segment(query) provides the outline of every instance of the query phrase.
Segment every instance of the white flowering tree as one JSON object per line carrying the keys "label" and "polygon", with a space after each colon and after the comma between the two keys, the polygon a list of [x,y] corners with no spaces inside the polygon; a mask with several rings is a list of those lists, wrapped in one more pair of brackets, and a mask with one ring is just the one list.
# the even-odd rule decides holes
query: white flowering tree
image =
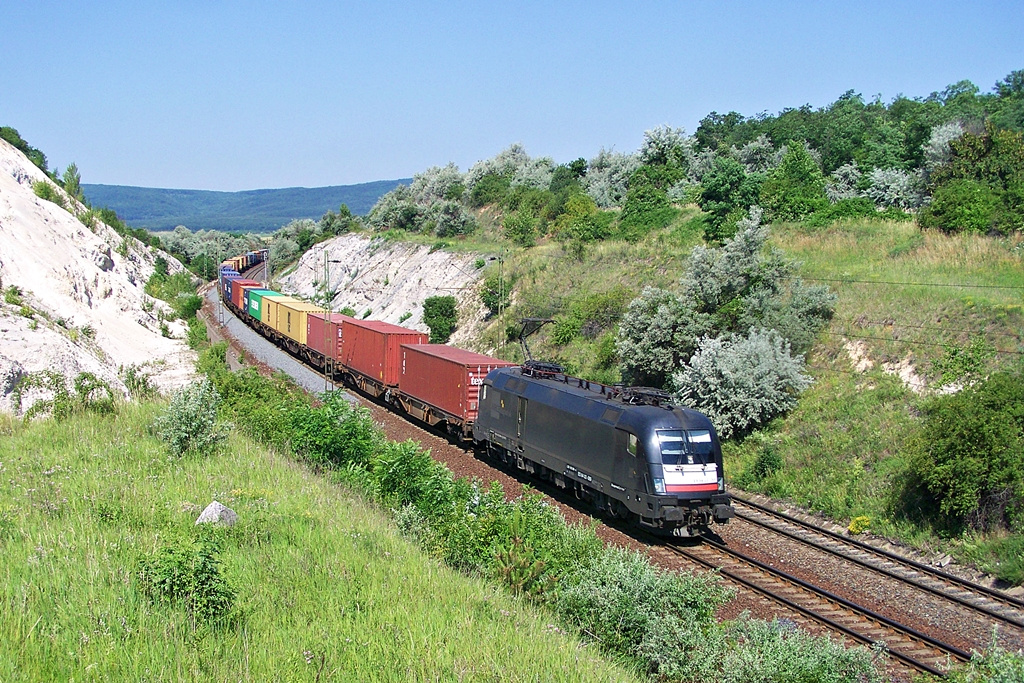
{"label": "white flowering tree", "polygon": [[694,356],[672,377],[672,384],[683,403],[707,415],[723,438],[739,435],[795,407],[799,394],[811,384],[811,378],[803,373],[803,357],[792,355],[789,343],[778,332],[753,328],[745,335],[731,335],[701,338]]}

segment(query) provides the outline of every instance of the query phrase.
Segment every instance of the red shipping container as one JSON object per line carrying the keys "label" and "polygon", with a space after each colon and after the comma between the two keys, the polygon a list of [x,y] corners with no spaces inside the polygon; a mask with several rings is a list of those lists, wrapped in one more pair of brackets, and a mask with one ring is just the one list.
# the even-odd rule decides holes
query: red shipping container
{"label": "red shipping container", "polygon": [[343,329],[342,324],[344,320],[355,320],[349,316],[338,313],[332,313],[329,322],[327,318],[327,313],[309,313],[307,317],[307,338],[306,345],[311,349],[331,359],[338,360],[341,345]]}
{"label": "red shipping container", "polygon": [[358,320],[349,318],[342,321],[342,349],[340,361],[342,365],[382,385],[392,387],[397,385],[401,362],[401,344],[425,344],[429,338],[426,334],[381,321]]}
{"label": "red shipping container", "polygon": [[398,383],[400,393],[404,396],[410,396],[460,419],[464,425],[476,420],[479,391],[485,377],[493,369],[519,365],[516,363],[497,359],[478,353],[442,344],[424,344],[402,346],[403,361]]}
{"label": "red shipping container", "polygon": [[244,292],[245,288],[262,288],[262,284],[254,280],[244,279],[233,280],[231,287],[231,302],[241,310],[244,310]]}

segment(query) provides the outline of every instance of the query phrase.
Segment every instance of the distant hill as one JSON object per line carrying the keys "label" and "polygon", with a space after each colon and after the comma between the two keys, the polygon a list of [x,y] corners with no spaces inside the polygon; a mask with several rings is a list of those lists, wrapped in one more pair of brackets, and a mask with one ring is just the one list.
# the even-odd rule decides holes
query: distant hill
{"label": "distant hill", "polygon": [[113,209],[119,217],[133,227],[157,231],[170,230],[181,224],[193,230],[210,229],[233,232],[267,232],[275,230],[295,219],[305,218],[318,219],[329,210],[337,211],[345,203],[354,214],[362,215],[368,212],[380,197],[401,183],[409,184],[411,179],[377,181],[360,184],[314,188],[285,188],[230,192],[151,188],[97,184],[82,184],[83,191],[93,206]]}

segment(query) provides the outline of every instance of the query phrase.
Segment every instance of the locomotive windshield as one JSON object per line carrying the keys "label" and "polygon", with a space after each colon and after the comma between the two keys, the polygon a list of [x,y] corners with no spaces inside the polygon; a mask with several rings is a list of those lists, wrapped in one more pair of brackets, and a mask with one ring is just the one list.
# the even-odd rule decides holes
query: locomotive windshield
{"label": "locomotive windshield", "polygon": [[660,445],[663,464],[669,465],[690,464],[707,464],[713,462],[713,445],[710,430],[658,430],[657,435]]}

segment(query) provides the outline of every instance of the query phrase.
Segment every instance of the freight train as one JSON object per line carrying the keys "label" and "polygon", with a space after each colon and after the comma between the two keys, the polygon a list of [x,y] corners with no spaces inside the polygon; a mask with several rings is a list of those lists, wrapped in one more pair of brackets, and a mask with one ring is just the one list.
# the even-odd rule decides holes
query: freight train
{"label": "freight train", "polygon": [[425,334],[381,321],[359,320],[268,289],[241,274],[266,261],[267,251],[248,252],[221,264],[218,287],[223,305],[254,330],[334,380],[340,381],[414,419],[446,431],[454,439],[474,445],[478,452],[546,481],[590,503],[605,515],[626,519],[655,534],[681,537],[700,536],[714,523],[725,524],[733,515],[730,496],[726,491],[720,443],[713,425],[704,414],[677,406],[669,395],[656,389],[609,386],[568,376],[557,365],[532,361],[517,364],[447,345],[429,344]]}

